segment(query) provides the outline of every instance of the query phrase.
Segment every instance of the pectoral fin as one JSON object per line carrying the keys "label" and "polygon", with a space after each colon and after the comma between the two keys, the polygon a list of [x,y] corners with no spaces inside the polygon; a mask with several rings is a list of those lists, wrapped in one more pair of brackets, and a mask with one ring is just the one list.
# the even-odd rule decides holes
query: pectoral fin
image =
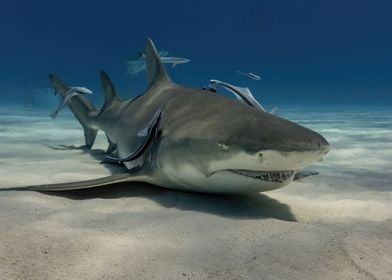
{"label": "pectoral fin", "polygon": [[0,191],[62,191],[71,190],[84,189],[97,187],[123,182],[132,181],[136,180],[134,175],[127,173],[117,174],[101,178],[90,180],[75,182],[63,183],[55,184],[35,185],[22,187],[6,188],[0,188]]}
{"label": "pectoral fin", "polygon": [[108,147],[106,151],[107,154],[108,152],[108,154],[112,153],[116,150],[117,146],[108,136],[107,134],[106,136],[108,143]]}
{"label": "pectoral fin", "polygon": [[131,153],[127,156],[122,158],[113,157],[111,156],[107,156],[109,159],[120,162],[128,162],[136,160],[141,157],[147,148],[154,138],[155,138],[159,123],[160,120],[163,112],[163,108],[159,108],[155,113],[149,123],[147,129],[142,129],[138,134],[139,137],[144,137],[143,141],[136,150]]}

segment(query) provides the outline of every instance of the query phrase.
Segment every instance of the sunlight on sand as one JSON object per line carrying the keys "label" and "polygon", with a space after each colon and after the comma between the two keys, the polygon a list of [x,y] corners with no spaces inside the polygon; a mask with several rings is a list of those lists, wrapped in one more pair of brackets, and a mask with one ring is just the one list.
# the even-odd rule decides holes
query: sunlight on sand
{"label": "sunlight on sand", "polygon": [[[120,184],[97,189],[55,193],[13,192],[0,193],[0,278],[9,279],[236,279],[259,279],[262,275],[272,279],[387,279],[392,277],[392,125],[392,110],[368,108],[334,109],[282,107],[279,111],[282,116],[322,133],[331,144],[331,150],[325,159],[306,169],[318,171],[319,175],[305,178],[279,190],[246,196],[222,196],[170,191],[147,184]],[[83,145],[83,132],[71,114],[64,110],[54,122],[49,117],[50,110],[3,107],[0,116],[0,187],[7,187],[84,180],[106,176],[120,171],[119,167],[107,166],[99,163],[107,144],[104,135],[100,135],[92,153],[74,149],[64,149],[63,145]]]}

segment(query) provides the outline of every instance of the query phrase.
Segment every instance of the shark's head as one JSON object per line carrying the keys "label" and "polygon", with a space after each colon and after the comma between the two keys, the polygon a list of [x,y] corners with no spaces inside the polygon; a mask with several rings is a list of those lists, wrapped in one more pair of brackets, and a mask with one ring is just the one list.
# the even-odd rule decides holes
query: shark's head
{"label": "shark's head", "polygon": [[173,84],[167,74],[154,45],[151,40],[147,40],[146,47],[146,61],[149,85],[146,96],[158,104],[164,104],[163,115],[159,125],[159,136],[151,154],[150,174],[156,183],[168,188],[185,189],[196,191],[226,193],[247,193],[271,190],[285,186],[293,180],[295,173],[304,167],[322,158],[329,151],[329,144],[320,134],[294,123],[252,107],[208,91],[192,89]]}
{"label": "shark's head", "polygon": [[[182,105],[184,110],[176,110],[170,117],[170,122],[163,121],[163,132],[159,147],[155,158],[160,170],[161,182],[167,181],[166,185],[179,184],[174,187],[206,192],[233,193],[247,193],[265,191],[276,189],[286,185],[292,181],[296,172],[308,165],[321,159],[329,150],[329,144],[321,135],[311,130],[289,121],[220,96],[215,96],[196,92],[191,100],[184,100],[172,105],[178,107]],[[191,102],[193,109],[186,110]]]}

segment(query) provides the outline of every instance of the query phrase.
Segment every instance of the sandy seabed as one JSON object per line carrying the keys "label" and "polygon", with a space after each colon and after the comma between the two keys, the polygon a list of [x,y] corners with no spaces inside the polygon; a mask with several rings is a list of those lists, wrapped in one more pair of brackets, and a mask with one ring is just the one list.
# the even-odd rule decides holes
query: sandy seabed
{"label": "sandy seabed", "polygon": [[[392,279],[392,109],[369,107],[292,107],[280,107],[279,115],[302,124],[323,134],[331,144],[331,151],[323,161],[308,167],[321,173],[293,183],[282,189],[260,194],[223,196],[172,191],[146,184],[120,184],[96,189],[54,193],[22,192],[0,192],[0,279],[253,279]],[[65,148],[61,145],[82,145],[84,136],[79,125],[69,112],[63,111],[54,122],[48,116],[50,109],[42,109],[2,106],[0,110],[0,188],[38,184],[85,180],[106,176],[119,171],[118,167],[99,164],[106,146],[106,139],[101,134],[91,153]]]}

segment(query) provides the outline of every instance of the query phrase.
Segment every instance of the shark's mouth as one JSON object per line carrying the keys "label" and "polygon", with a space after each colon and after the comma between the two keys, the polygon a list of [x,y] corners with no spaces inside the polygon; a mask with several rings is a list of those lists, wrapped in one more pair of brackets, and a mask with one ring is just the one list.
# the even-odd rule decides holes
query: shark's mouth
{"label": "shark's mouth", "polygon": [[287,180],[293,177],[293,176],[295,172],[293,171],[253,171],[249,170],[233,169],[229,169],[230,172],[243,176],[250,177],[250,178],[265,181],[271,182],[282,183]]}

